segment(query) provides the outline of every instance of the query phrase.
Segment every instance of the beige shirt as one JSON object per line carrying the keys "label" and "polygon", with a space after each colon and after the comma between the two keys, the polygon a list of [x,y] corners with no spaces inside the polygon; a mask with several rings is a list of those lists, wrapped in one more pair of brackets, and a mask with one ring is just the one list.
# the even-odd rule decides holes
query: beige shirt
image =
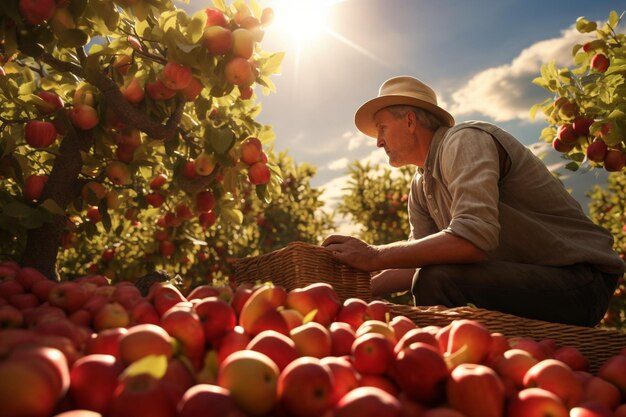
{"label": "beige shirt", "polygon": [[[498,127],[484,122],[468,122],[449,128],[442,127],[435,132],[424,166],[413,179],[408,202],[412,238],[417,239],[443,230],[466,239],[488,253],[489,259],[550,266],[564,266],[579,263],[593,264],[603,272],[621,274],[626,266],[612,248],[613,238],[609,232],[592,222],[584,213],[580,205],[566,190],[559,180],[552,175],[542,161],[511,135]],[[508,156],[508,163],[501,176],[498,149],[494,137]]]}

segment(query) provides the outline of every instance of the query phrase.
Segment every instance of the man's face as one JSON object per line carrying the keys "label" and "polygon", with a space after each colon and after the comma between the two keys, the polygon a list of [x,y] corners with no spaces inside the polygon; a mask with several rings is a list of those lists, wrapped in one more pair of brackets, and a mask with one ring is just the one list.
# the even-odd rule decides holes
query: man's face
{"label": "man's face", "polygon": [[394,167],[401,167],[401,166],[415,163],[410,158],[414,139],[409,128],[408,115],[397,118],[390,112],[386,109],[382,109],[375,114],[374,119],[378,130],[377,141],[377,147],[383,148],[388,156],[390,165]]}

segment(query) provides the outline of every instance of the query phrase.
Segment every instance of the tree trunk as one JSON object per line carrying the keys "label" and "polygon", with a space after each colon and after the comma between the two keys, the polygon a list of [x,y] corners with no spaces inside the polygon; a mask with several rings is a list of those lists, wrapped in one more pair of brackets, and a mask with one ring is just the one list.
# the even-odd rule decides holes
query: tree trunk
{"label": "tree trunk", "polygon": [[[58,155],[55,159],[50,175],[42,194],[40,202],[50,198],[64,211],[69,205],[80,193],[79,175],[83,166],[81,152],[88,152],[92,145],[93,139],[90,131],[76,131],[67,121],[68,131],[61,143]],[[53,215],[53,222],[47,223],[36,229],[29,230],[25,248],[21,261],[21,265],[35,268],[41,272],[50,279],[55,280],[59,279],[56,267],[56,261],[60,244],[60,239],[66,223],[66,215]]]}

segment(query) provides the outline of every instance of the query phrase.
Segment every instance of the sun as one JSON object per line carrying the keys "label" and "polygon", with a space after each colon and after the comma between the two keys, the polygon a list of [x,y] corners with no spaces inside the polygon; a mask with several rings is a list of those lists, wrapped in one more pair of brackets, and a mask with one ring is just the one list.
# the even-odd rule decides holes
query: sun
{"label": "sun", "polygon": [[272,25],[276,30],[281,32],[290,40],[298,44],[311,42],[317,40],[329,30],[328,25],[328,17],[331,6],[342,0],[276,0],[272,2],[272,7],[275,13],[275,18]]}

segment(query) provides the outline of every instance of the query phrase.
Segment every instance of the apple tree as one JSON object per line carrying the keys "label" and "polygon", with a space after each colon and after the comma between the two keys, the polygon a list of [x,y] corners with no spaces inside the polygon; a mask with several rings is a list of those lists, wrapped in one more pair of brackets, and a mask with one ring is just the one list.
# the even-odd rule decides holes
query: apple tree
{"label": "apple tree", "polygon": [[244,185],[239,191],[238,196],[232,203],[241,215],[241,219],[230,221],[223,216],[207,215],[200,221],[185,220],[186,209],[179,206],[172,211],[160,213],[154,209],[138,211],[136,217],[128,216],[127,209],[119,208],[111,212],[112,227],[115,233],[103,233],[90,238],[79,230],[85,225],[79,224],[74,231],[66,230],[62,242],[64,249],[58,259],[59,268],[65,276],[89,274],[102,274],[114,281],[120,279],[134,281],[152,270],[164,270],[171,275],[179,274],[187,286],[194,286],[208,281],[223,282],[232,273],[232,259],[263,254],[285,246],[288,242],[301,241],[316,244],[331,230],[332,222],[330,215],[321,211],[322,203],[319,198],[321,191],[312,187],[310,181],[316,170],[308,164],[297,165],[284,151],[275,157],[270,152],[270,160],[274,160],[284,179],[280,186],[282,192],[273,196],[271,200],[255,195],[258,190],[253,184]]}
{"label": "apple tree", "polygon": [[[254,121],[259,111],[255,90],[268,94],[275,89],[269,76],[278,72],[283,53],[267,53],[259,45],[272,18],[272,9],[260,9],[255,1],[236,0],[231,6],[220,0],[190,16],[168,0],[9,0],[0,2],[0,103],[0,236],[2,256],[17,259],[22,265],[35,267],[52,279],[58,277],[56,264],[59,248],[68,246],[78,233],[93,237],[108,233],[121,238],[142,216],[165,223],[195,222],[204,227],[217,220],[241,222],[243,216],[237,206],[240,189],[252,187],[265,200],[280,192],[281,173],[262,148],[273,140],[272,128]],[[172,241],[160,245],[161,254],[173,254]],[[116,209],[123,209],[125,217],[111,216]]]}
{"label": "apple tree", "polygon": [[553,97],[533,106],[530,117],[535,117],[537,111],[542,111],[549,126],[543,129],[541,138],[549,143],[568,160],[567,169],[576,170],[582,166],[588,169],[597,167],[601,167],[610,172],[623,172],[626,165],[626,34],[618,32],[618,27],[623,16],[612,10],[606,23],[600,24],[581,17],[576,22],[576,29],[582,34],[588,34],[589,38],[583,43],[572,46],[573,66],[568,68],[557,68],[554,63],[544,64],[541,69],[541,76],[536,78],[533,83],[553,93]]}
{"label": "apple tree", "polygon": [[359,226],[358,237],[372,244],[383,244],[406,239],[409,233],[407,205],[410,182],[415,173],[414,168],[404,167],[393,171],[387,168],[379,166],[373,166],[368,162],[363,164],[356,160],[349,167],[349,173],[350,179],[344,196],[337,209],[338,213],[348,217],[354,225]]}
{"label": "apple tree", "polygon": [[[591,201],[589,206],[590,216],[595,222],[610,231],[615,239],[614,248],[620,255],[622,259],[626,259],[626,176],[621,173],[611,173],[608,178],[607,187],[595,186],[589,194]],[[605,325],[621,329],[626,328],[626,283],[621,276],[607,312],[602,322]]]}

